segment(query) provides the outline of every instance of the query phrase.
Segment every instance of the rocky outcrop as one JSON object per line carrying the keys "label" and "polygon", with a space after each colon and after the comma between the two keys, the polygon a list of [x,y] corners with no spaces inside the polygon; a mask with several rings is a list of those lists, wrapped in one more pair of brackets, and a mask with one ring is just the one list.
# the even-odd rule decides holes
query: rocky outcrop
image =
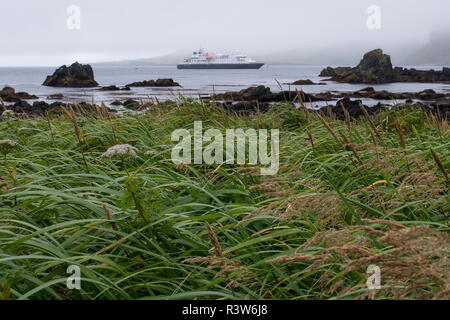
{"label": "rocky outcrop", "polygon": [[353,68],[349,67],[338,67],[334,68],[330,67],[326,67],[328,68],[323,69],[319,75],[319,76],[326,77],[334,77],[338,75],[339,74],[347,72],[351,70]]}
{"label": "rocky outcrop", "polygon": [[359,65],[353,68],[345,67],[340,67],[336,68],[328,67],[322,70],[319,76],[332,77],[328,80],[346,83],[354,83],[377,84],[397,82],[420,82],[425,83],[442,82],[446,82],[450,81],[450,69],[445,67],[442,71],[428,70],[426,71],[422,70],[399,68],[400,67],[393,68],[390,56],[383,53],[382,49],[376,49],[365,54]]}
{"label": "rocky outcrop", "polygon": [[389,55],[383,54],[382,49],[376,49],[365,54],[359,65],[354,68],[349,68],[333,69],[329,67],[321,72],[321,75],[328,74],[331,76],[333,81],[349,83],[360,83],[375,84],[392,82],[394,80],[392,63]]}
{"label": "rocky outcrop", "polygon": [[97,90],[102,91],[129,91],[131,90],[130,87],[125,86],[127,87],[120,88],[114,85],[110,85],[112,86],[101,87],[101,88]]}
{"label": "rocky outcrop", "polygon": [[[228,92],[221,94],[219,94],[205,99],[209,100],[212,99],[216,100],[229,101],[242,101],[275,102],[280,102],[293,101],[297,95],[297,91],[282,91],[274,93],[268,87],[262,86],[251,87],[242,90],[238,92]],[[301,91],[302,98],[305,101],[318,101],[323,100],[313,95],[305,93]]]}
{"label": "rocky outcrop", "polygon": [[398,67],[394,68],[395,82],[419,82],[423,83],[430,82],[430,83],[437,82],[450,82],[450,68],[446,67],[443,67],[442,71],[430,70],[417,70],[413,68],[409,69]]}
{"label": "rocky outcrop", "polygon": [[315,83],[309,79],[305,79],[307,80],[298,80],[292,83],[289,84],[293,85],[326,85],[326,83]]}
{"label": "rocky outcrop", "polygon": [[430,113],[435,115],[441,119],[448,119],[450,115],[450,100],[432,103],[428,105],[421,103],[407,103],[392,105],[387,105],[379,103],[372,107],[368,107],[362,104],[361,100],[352,100],[348,98],[341,99],[333,106],[323,107],[319,109],[319,112],[326,114],[332,113],[338,120],[345,120],[345,116],[344,109],[348,112],[349,116],[356,119],[360,119],[364,117],[364,113],[361,107],[365,108],[369,115],[373,115],[392,107],[399,109],[415,109],[419,107],[426,113]]}
{"label": "rocky outcrop", "polygon": [[[365,107],[368,112],[373,114],[378,111],[378,108],[372,107],[373,108],[368,108],[362,104],[362,100],[352,100],[348,98],[345,98],[338,101],[335,106],[329,107],[323,107],[319,110],[326,114],[330,111],[337,116],[335,117],[342,120],[346,119],[345,118],[344,108],[349,114],[351,118],[359,118],[365,116],[360,106],[361,104]],[[331,110],[328,109],[331,108]]]}
{"label": "rocky outcrop", "polygon": [[123,101],[117,100],[113,101],[111,104],[111,105],[116,106],[122,106],[128,109],[133,110],[138,110],[141,106],[141,104],[137,101],[132,99],[128,99]]}
{"label": "rocky outcrop", "polygon": [[146,80],[125,85],[127,86],[125,87],[178,87],[181,85],[172,79],[157,79],[156,81],[154,80]]}
{"label": "rocky outcrop", "polygon": [[59,87],[67,87],[80,88],[95,87],[99,85],[94,79],[94,73],[92,67],[89,65],[82,65],[77,62],[68,67],[64,65],[56,70],[53,75],[47,77],[43,84],[44,86]]}
{"label": "rocky outcrop", "polygon": [[34,95],[29,94],[25,92],[15,92],[15,89],[7,86],[5,86],[0,92],[0,97],[3,101],[8,102],[18,102],[22,100],[29,100],[38,99],[38,97]]}
{"label": "rocky outcrop", "polygon": [[[431,89],[424,90],[419,92],[405,92],[401,93],[389,92],[385,90],[377,91],[372,87],[367,87],[360,90],[351,92],[341,92],[329,91],[313,94],[300,91],[299,94],[303,102],[329,101],[347,98],[361,98],[377,100],[401,100],[414,99],[424,101],[435,101],[439,99],[450,99],[450,93],[438,93]],[[268,87],[260,86],[244,89],[238,92],[228,92],[210,97],[203,98],[206,100],[210,100],[234,102],[242,101],[275,102],[280,102],[293,101],[298,95],[296,91],[284,91],[273,93]]]}
{"label": "rocky outcrop", "polygon": [[[62,114],[61,106],[68,107],[72,105],[75,111],[82,110],[85,112],[89,112],[93,114],[97,114],[97,110],[96,106],[91,104],[85,103],[79,103],[75,105],[70,104],[66,104],[58,102],[48,103],[44,101],[37,101],[32,104],[22,100],[12,105],[7,106],[7,110],[11,110],[17,114],[24,114],[29,117],[45,116],[45,114],[49,112],[53,112],[58,114]],[[114,112],[114,110],[108,109],[110,112]]]}
{"label": "rocky outcrop", "polygon": [[53,94],[49,96],[46,98],[49,100],[60,100],[64,99],[64,95],[62,94]]}

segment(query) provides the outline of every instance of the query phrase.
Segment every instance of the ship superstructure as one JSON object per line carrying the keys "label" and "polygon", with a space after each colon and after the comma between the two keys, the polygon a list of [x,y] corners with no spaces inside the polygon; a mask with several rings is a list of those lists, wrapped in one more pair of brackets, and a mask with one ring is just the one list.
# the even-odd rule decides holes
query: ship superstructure
{"label": "ship superstructure", "polygon": [[178,65],[178,69],[260,69],[265,63],[259,63],[254,60],[243,54],[217,54],[205,52],[201,49],[192,53],[192,57],[184,59],[184,62]]}

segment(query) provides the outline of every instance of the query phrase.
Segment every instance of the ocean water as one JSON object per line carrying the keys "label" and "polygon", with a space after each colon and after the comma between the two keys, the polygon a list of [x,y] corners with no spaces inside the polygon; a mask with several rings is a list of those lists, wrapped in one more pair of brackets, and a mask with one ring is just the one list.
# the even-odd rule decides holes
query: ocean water
{"label": "ocean water", "polygon": [[[175,65],[141,65],[134,66],[112,65],[93,65],[96,81],[102,86],[114,85],[123,86],[132,82],[146,80],[162,78],[171,78],[183,86],[178,88],[134,88],[130,91],[106,92],[100,91],[96,88],[79,89],[75,88],[54,88],[42,86],[46,76],[54,73],[55,67],[0,67],[0,87],[7,85],[19,91],[24,91],[38,96],[40,100],[52,101],[46,98],[52,94],[60,93],[64,95],[64,102],[103,102],[108,105],[115,100],[119,100],[131,98],[139,100],[148,101],[155,97],[162,101],[179,94],[196,97],[200,95],[208,95],[214,93],[222,93],[228,91],[238,91],[250,86],[263,85],[269,87],[275,92],[281,90],[298,89],[308,93],[315,93],[327,91],[355,91],[368,86],[331,82],[326,82],[326,85],[291,86],[287,84],[300,79],[309,79],[315,82],[326,79],[318,76],[320,72],[325,66],[295,65],[266,65],[258,70],[178,70]],[[381,85],[372,85],[377,90],[387,90],[391,92],[416,92],[427,89],[432,89],[438,92],[450,92],[450,84],[420,83],[394,83]],[[411,66],[417,69],[429,69],[431,67]],[[364,101],[369,105],[377,103],[379,101]],[[442,67],[433,67],[433,68],[441,71]]]}

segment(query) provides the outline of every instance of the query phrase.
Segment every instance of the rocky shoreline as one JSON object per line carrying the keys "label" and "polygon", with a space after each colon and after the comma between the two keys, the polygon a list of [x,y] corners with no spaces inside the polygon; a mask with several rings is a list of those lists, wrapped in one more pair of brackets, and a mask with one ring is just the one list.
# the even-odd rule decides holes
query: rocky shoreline
{"label": "rocky shoreline", "polygon": [[[262,112],[268,109],[271,104],[278,103],[291,103],[304,104],[313,109],[324,109],[312,103],[317,102],[325,102],[332,107],[334,113],[338,115],[342,112],[342,104],[353,118],[362,115],[359,106],[361,99],[368,99],[376,101],[392,100],[392,104],[378,102],[375,106],[365,106],[371,113],[384,109],[384,105],[396,105],[398,100],[405,100],[401,104],[409,105],[416,104],[431,112],[437,112],[447,119],[450,114],[450,93],[438,93],[430,89],[417,92],[410,92],[394,93],[383,90],[377,91],[372,87],[367,87],[360,90],[347,92],[329,91],[314,94],[296,90],[272,92],[270,88],[263,86],[256,86],[238,91],[201,97],[202,101],[214,103],[223,106],[226,110],[238,112],[252,112],[258,110]],[[15,92],[14,88],[6,87],[0,90],[0,98],[5,102],[12,102],[13,104],[4,105],[4,110],[11,110],[18,114],[25,114],[29,116],[42,116],[62,106],[76,105],[56,101],[52,103],[41,101],[28,102],[27,100],[38,99],[38,97],[25,92]],[[153,104],[129,98],[122,100],[116,100],[111,103],[112,106],[121,106],[129,110],[141,110]],[[97,105],[86,103],[76,103],[80,108],[89,111],[95,111]],[[64,99],[64,95],[56,94],[50,97],[56,100]]]}
{"label": "rocky shoreline", "polygon": [[[448,118],[450,107],[450,93],[438,93],[433,90],[429,89],[418,92],[391,92],[384,90],[377,91],[372,87],[368,87],[355,91],[334,91],[330,90],[317,93],[307,93],[303,91],[291,90],[284,90],[277,92],[272,92],[270,88],[261,85],[247,88],[240,91],[214,94],[200,99],[219,104],[227,110],[235,112],[242,112],[265,111],[273,103],[305,103],[313,109],[324,109],[313,105],[314,102],[325,102],[332,107],[326,107],[339,117],[343,115],[343,108],[347,109],[351,117],[361,117],[361,99],[368,99],[376,101],[384,101],[391,100],[393,105],[398,104],[396,100],[401,100],[404,105],[418,104],[425,110],[438,114],[442,117]],[[427,71],[392,67],[390,56],[383,53],[380,48],[366,53],[357,67],[340,67],[334,68],[328,67],[322,70],[319,76],[330,77],[330,81],[350,83],[375,84],[397,82],[422,82],[429,83],[450,81],[450,68],[445,68],[441,71],[431,70]],[[114,85],[100,87],[94,78],[94,71],[90,65],[83,65],[76,62],[68,67],[62,66],[55,71],[53,75],[47,77],[43,84],[45,86],[69,88],[84,88],[97,87],[96,91],[130,91],[132,87],[156,87],[161,88],[182,87],[172,79],[164,79],[137,81],[121,87]],[[74,105],[56,101],[51,103],[43,101],[35,101],[31,103],[27,101],[40,99],[35,95],[24,92],[16,92],[14,88],[6,86],[0,92],[0,96],[4,110],[11,110],[17,114],[21,114],[29,116],[41,116],[62,106]],[[112,101],[111,106],[119,106],[134,111],[144,109],[154,103],[144,103],[132,96],[128,96],[124,99]],[[315,83],[309,79],[292,82],[288,84],[295,86],[324,85],[324,83]],[[98,105],[86,103],[76,103],[78,107],[87,111],[95,111]],[[374,106],[367,108],[372,114],[385,107],[379,102]],[[53,100],[61,100],[65,98],[63,94],[52,94],[46,98]],[[6,105],[5,102],[13,104]]]}
{"label": "rocky shoreline", "polygon": [[433,90],[429,89],[418,92],[409,92],[397,93],[389,92],[385,90],[377,91],[372,87],[367,87],[357,91],[342,92],[336,91],[327,91],[315,94],[311,93],[306,93],[302,91],[289,91],[271,92],[270,88],[261,86],[247,88],[238,92],[229,92],[213,95],[209,97],[205,97],[206,100],[237,101],[279,102],[288,101],[293,101],[299,94],[304,103],[323,101],[331,101],[346,98],[361,98],[377,100],[416,100],[437,102],[441,104],[450,104],[450,93],[437,93]]}
{"label": "rocky shoreline", "polygon": [[380,49],[375,49],[365,54],[357,67],[338,67],[336,68],[328,67],[322,70],[319,76],[326,77],[332,77],[326,81],[334,81],[343,83],[364,84],[378,84],[400,82],[437,83],[450,83],[450,68],[444,67],[442,71],[430,70],[424,70],[408,69],[399,67],[393,68],[390,56],[386,54]]}

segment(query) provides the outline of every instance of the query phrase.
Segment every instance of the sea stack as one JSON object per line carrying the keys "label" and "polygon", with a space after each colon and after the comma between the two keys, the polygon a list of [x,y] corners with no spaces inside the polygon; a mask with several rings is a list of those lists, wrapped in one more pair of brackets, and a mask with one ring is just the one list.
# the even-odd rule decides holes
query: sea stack
{"label": "sea stack", "polygon": [[443,67],[442,71],[434,70],[423,70],[409,69],[398,67],[393,68],[390,56],[386,54],[380,49],[375,49],[365,54],[357,67],[339,67],[335,68],[329,67],[323,69],[319,76],[328,77],[332,78],[328,80],[345,83],[364,84],[378,84],[398,82],[443,83],[450,83],[450,69],[447,67]]}
{"label": "sea stack", "polygon": [[76,62],[68,67],[64,65],[59,68],[55,71],[53,75],[47,77],[43,84],[45,86],[57,87],[80,88],[95,87],[99,85],[94,79],[94,73],[92,67],[89,65],[83,65]]}

